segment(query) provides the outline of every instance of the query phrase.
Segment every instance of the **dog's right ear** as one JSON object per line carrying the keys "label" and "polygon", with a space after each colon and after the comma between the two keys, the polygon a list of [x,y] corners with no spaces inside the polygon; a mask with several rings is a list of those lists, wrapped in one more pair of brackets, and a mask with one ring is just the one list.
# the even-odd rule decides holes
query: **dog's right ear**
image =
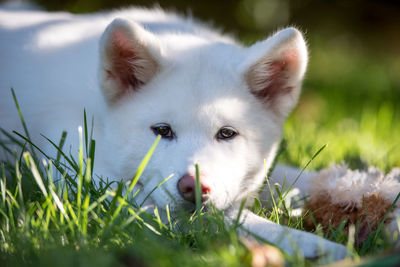
{"label": "dog's right ear", "polygon": [[141,86],[150,81],[153,76],[157,73],[159,66],[157,62],[157,58],[160,54],[160,49],[158,41],[156,37],[136,23],[121,19],[115,19],[106,29],[101,39],[100,46],[100,82],[104,96],[109,105],[118,101],[122,97],[132,92],[139,90]]}
{"label": "dog's right ear", "polygon": [[241,71],[244,75],[251,93],[264,103],[266,107],[274,112],[278,118],[284,119],[294,107],[297,102],[300,92],[302,80],[304,76],[308,60],[307,47],[302,35],[296,28],[288,28],[278,32],[264,41],[255,44],[247,50],[248,54],[247,59],[243,62]]}

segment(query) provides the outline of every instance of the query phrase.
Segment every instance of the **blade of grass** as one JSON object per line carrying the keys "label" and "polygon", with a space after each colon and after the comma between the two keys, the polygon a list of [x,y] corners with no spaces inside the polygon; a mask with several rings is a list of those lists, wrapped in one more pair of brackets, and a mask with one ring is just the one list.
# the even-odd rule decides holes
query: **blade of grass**
{"label": "blade of grass", "polygon": [[15,166],[17,181],[17,185],[19,193],[18,194],[19,200],[21,204],[22,206],[24,202],[24,199],[22,189],[22,177],[21,173],[19,169],[19,164],[20,163],[16,162],[16,168]]}
{"label": "blade of grass", "polygon": [[389,208],[386,212],[382,220],[379,224],[375,233],[374,237],[373,242],[376,242],[377,239],[379,234],[382,230],[384,226],[384,224],[387,218],[392,211],[400,197],[400,192],[399,192],[396,197],[395,199]]}
{"label": "blade of grass", "polygon": [[158,135],[155,141],[148,152],[147,152],[145,156],[141,162],[133,179],[132,180],[127,192],[127,196],[132,191],[138,180],[142,174],[150,159],[161,138],[161,135]]}
{"label": "blade of grass", "polygon": [[81,218],[81,204],[82,198],[83,178],[83,164],[84,166],[83,159],[83,144],[82,127],[80,126],[78,127],[79,141],[79,150],[78,154],[79,154],[78,164],[79,169],[78,176],[77,198],[77,212],[78,220],[82,219]]}
{"label": "blade of grass", "polygon": [[45,197],[48,197],[48,194],[44,184],[41,176],[40,175],[35,163],[32,157],[29,152],[25,152],[24,154],[24,158],[27,165],[30,169],[36,182],[41,190]]}
{"label": "blade of grass", "polygon": [[[15,105],[17,109],[20,119],[21,122],[26,136],[29,140],[31,140],[26,124],[22,114],[21,108],[20,107],[15,93],[13,88],[11,88],[11,91]],[[34,150],[32,144],[31,146],[31,151],[34,157],[37,158]]]}
{"label": "blade of grass", "polygon": [[236,217],[236,219],[234,223],[234,227],[235,229],[240,226],[240,218],[241,216],[246,203],[246,199],[243,199],[241,202],[238,213]]}
{"label": "blade of grass", "polygon": [[268,172],[267,168],[266,159],[264,159],[264,164],[266,180],[267,184],[270,194],[273,204],[273,211],[275,215],[276,219],[276,223],[279,224],[279,216],[278,209],[272,189],[269,181]]}
{"label": "blade of grass", "polygon": [[196,176],[195,193],[195,198],[196,210],[198,214],[199,214],[202,204],[202,199],[201,201],[202,193],[202,188],[200,182],[200,174],[199,167],[198,163],[195,164]]}
{"label": "blade of grass", "polygon": [[84,108],[84,131],[85,143],[85,147],[86,157],[88,157],[88,135],[87,122],[86,111]]}
{"label": "blade of grass", "polygon": [[[79,167],[77,163],[73,161],[72,157],[68,157],[55,143],[45,136],[44,135],[40,135],[44,138],[57,150],[57,152],[61,154],[65,160],[66,160],[76,173],[79,173]],[[41,150],[39,150],[42,154],[46,156],[46,158],[51,159],[48,155],[47,155]],[[35,146],[35,148],[36,148],[38,149],[39,148]],[[22,135],[21,137],[23,138]],[[28,141],[29,143],[29,140]]]}
{"label": "blade of grass", "polygon": [[163,184],[175,175],[173,174],[171,174],[162,181],[155,187],[151,190],[149,194],[146,195],[146,196],[139,206],[142,207],[145,202],[151,194]]}
{"label": "blade of grass", "polygon": [[90,171],[91,177],[93,174],[94,165],[95,159],[95,148],[96,144],[95,140],[91,139],[89,147],[89,154],[88,159],[91,159]]}
{"label": "blade of grass", "polygon": [[283,197],[284,198],[286,198],[287,195],[295,184],[296,184],[298,180],[301,176],[305,170],[318,155],[327,147],[327,144],[324,144],[312,157],[301,170],[299,174],[296,178],[293,183],[289,185],[289,187],[286,191]]}
{"label": "blade of grass", "polygon": [[7,186],[6,180],[7,182],[6,178],[5,173],[4,163],[1,164],[2,175],[2,179],[0,181],[1,193],[2,201],[2,205],[5,205],[6,191],[6,184]]}
{"label": "blade of grass", "polygon": [[[155,141],[139,165],[139,166],[134,177],[131,182],[128,189],[122,199],[125,203],[132,191],[134,187],[138,181],[148,163],[149,162],[152,155],[161,138],[161,135],[158,135]],[[110,223],[111,225],[112,223],[121,211],[123,206],[124,206],[121,202],[120,204],[115,210],[113,214]],[[116,203],[116,199],[117,200],[119,196],[118,194],[114,197],[113,202],[115,199],[114,205],[111,205],[115,207]],[[108,230],[103,233],[108,234]]]}
{"label": "blade of grass", "polygon": [[[51,158],[43,151],[28,139],[26,137],[15,131],[12,132],[14,133],[29,143],[33,146],[42,154],[48,159],[51,160]],[[74,168],[77,168],[73,166],[71,161],[67,156],[66,158],[65,154],[61,151],[62,154],[69,164],[70,164],[71,168],[72,166],[77,173],[77,169]],[[64,170],[56,163],[58,162],[54,162],[54,165],[60,173],[64,173]],[[58,151],[59,149],[56,144],[55,144],[50,140],[44,136],[42,137],[46,138]],[[71,179],[69,179],[69,183],[70,181],[75,187],[76,185],[76,183]]]}
{"label": "blade of grass", "polygon": [[63,131],[61,136],[60,141],[58,146],[59,150],[57,150],[57,152],[56,161],[59,162],[61,157],[61,155],[60,151],[62,151],[63,146],[64,146],[67,135],[67,132],[65,131]]}
{"label": "blade of grass", "polygon": [[25,144],[23,143],[19,140],[6,131],[2,128],[0,128],[0,130],[4,136],[5,135],[8,139],[9,137],[10,141],[14,144],[16,144],[20,147],[21,147]]}

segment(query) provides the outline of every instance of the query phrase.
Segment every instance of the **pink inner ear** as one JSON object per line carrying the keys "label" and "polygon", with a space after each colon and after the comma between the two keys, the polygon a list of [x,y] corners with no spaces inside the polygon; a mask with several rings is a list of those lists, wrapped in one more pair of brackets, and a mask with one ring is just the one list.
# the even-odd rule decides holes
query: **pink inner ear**
{"label": "pink inner ear", "polygon": [[289,82],[294,69],[298,67],[298,55],[297,50],[291,49],[286,51],[277,59],[271,61],[263,62],[258,63],[253,70],[256,72],[256,75],[252,75],[254,80],[252,82],[254,86],[253,93],[258,97],[267,100],[273,101],[281,95],[288,94],[293,90],[293,86]]}
{"label": "pink inner ear", "polygon": [[121,85],[121,89],[125,89],[125,90],[131,86],[134,89],[136,89],[143,83],[134,76],[135,67],[134,63],[139,59],[135,50],[134,41],[129,38],[126,33],[122,30],[118,29],[113,32],[111,38],[111,52],[110,50],[111,69],[107,73],[111,79],[118,79]]}

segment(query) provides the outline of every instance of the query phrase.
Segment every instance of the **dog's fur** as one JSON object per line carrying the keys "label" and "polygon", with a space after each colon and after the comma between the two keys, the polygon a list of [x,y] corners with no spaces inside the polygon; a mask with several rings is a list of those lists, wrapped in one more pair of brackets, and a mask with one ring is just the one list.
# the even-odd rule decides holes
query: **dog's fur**
{"label": "dog's fur", "polygon": [[[77,127],[81,124],[84,107],[94,121],[94,138],[97,142],[95,173],[116,180],[131,178],[141,160],[156,138],[151,127],[158,123],[168,123],[174,132],[173,138],[162,138],[140,181],[142,198],[166,177],[173,173],[173,177],[151,195],[149,202],[163,209],[167,204],[174,210],[191,207],[192,203],[185,201],[178,192],[177,183],[186,174],[195,175],[194,163],[199,163],[202,180],[211,187],[206,199],[219,209],[225,210],[228,218],[235,218],[238,207],[242,200],[254,196],[262,184],[265,176],[264,160],[268,170],[275,156],[285,119],[297,102],[307,63],[307,48],[301,33],[296,28],[287,28],[247,48],[243,47],[231,38],[221,34],[198,22],[159,10],[149,10],[132,8],[108,13],[84,15],[16,10],[0,10],[0,126],[10,131],[22,129],[10,93],[11,86],[15,90],[31,135],[32,141],[51,155],[56,152],[39,134],[44,135],[53,140],[59,140],[63,129],[69,132],[66,148],[74,152],[78,149]],[[335,259],[343,258],[346,254],[345,247],[312,234],[287,228],[245,211],[243,218],[243,228],[277,245],[289,253],[298,250],[308,258],[324,254]],[[225,126],[233,127],[239,133],[233,138],[225,141],[217,138],[218,131]]]}

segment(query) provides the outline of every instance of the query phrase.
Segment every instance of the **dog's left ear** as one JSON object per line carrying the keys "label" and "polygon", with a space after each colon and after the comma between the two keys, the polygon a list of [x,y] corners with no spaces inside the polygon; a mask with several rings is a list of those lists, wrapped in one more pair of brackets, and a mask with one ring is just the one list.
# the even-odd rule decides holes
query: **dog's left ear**
{"label": "dog's left ear", "polygon": [[289,114],[296,104],[300,93],[302,80],[304,76],[308,59],[306,44],[300,32],[293,27],[282,30],[265,40],[255,44],[248,49],[248,55],[241,68],[242,73],[244,73],[246,81],[251,92],[279,117],[284,118]]}
{"label": "dog's left ear", "polygon": [[100,41],[100,78],[101,87],[107,103],[111,105],[127,95],[139,90],[155,76],[159,69],[160,65],[158,61],[161,57],[160,46],[157,38],[138,24],[132,21],[121,19],[115,19],[106,29]]}

